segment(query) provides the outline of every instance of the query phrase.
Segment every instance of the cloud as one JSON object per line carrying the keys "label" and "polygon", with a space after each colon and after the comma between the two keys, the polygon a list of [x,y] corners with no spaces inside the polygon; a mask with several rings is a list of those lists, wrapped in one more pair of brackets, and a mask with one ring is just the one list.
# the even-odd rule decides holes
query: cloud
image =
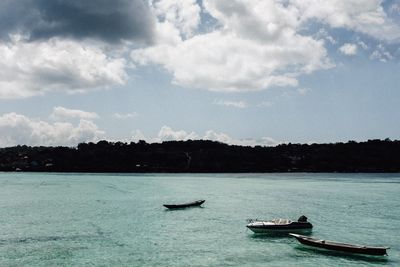
{"label": "cloud", "polygon": [[197,134],[193,132],[189,133],[183,130],[174,131],[172,128],[167,126],[163,126],[160,130],[158,134],[158,139],[161,141],[174,141],[181,140],[183,141],[191,139],[198,139],[198,138]]}
{"label": "cloud", "polygon": [[227,134],[219,132],[219,133],[212,130],[208,130],[203,136],[201,136],[194,132],[189,133],[184,130],[174,130],[168,126],[163,126],[160,130],[157,137],[153,138],[146,137],[140,130],[136,130],[132,132],[131,140],[136,142],[140,140],[144,140],[150,143],[160,142],[167,141],[174,141],[197,140],[208,140],[220,142],[233,145],[252,146],[274,146],[283,143],[277,141],[272,138],[268,137],[264,137],[257,139],[236,139],[231,137]]}
{"label": "cloud", "polygon": [[69,93],[83,92],[94,89],[105,88],[124,84],[128,76],[124,69],[128,67],[123,54],[128,45],[145,45],[153,42],[155,30],[155,18],[147,1],[143,0],[117,0],[113,1],[101,0],[94,1],[66,0],[23,0],[17,1],[5,0],[0,2],[0,78],[0,99],[23,98],[43,94],[50,91],[65,91]]}
{"label": "cloud", "polygon": [[311,89],[309,88],[298,88],[296,91],[299,93],[297,94],[304,95],[311,91]]}
{"label": "cloud", "polygon": [[189,133],[184,130],[173,130],[171,127],[167,126],[162,126],[159,132],[158,133],[157,137],[146,137],[140,130],[136,130],[132,131],[131,140],[136,142],[140,140],[144,140],[150,143],[158,143],[166,141],[179,141],[194,140],[199,139],[199,136],[195,133],[193,132]]}
{"label": "cloud", "polygon": [[[158,20],[156,27],[156,43],[152,46],[132,50],[131,57],[134,62],[140,65],[158,64],[173,75],[172,82],[180,86],[204,89],[212,91],[237,92],[262,90],[274,86],[298,86],[298,76],[311,73],[317,70],[333,67],[327,55],[324,39],[334,45],[337,41],[324,29],[313,35],[308,35],[307,30],[317,23],[322,23],[328,28],[339,28],[366,34],[379,40],[394,42],[400,41],[400,26],[388,17],[380,0],[291,0],[287,1],[269,0],[250,0],[246,1],[230,0],[206,0],[202,2],[203,12],[215,19],[215,26],[204,33],[196,34],[199,30],[199,4],[194,1],[186,1],[186,10],[190,6],[192,19],[182,16],[184,7],[176,2],[164,0],[153,6],[153,11]],[[347,55],[353,55],[357,50],[354,45],[346,45],[340,50]]]}
{"label": "cloud", "polygon": [[36,145],[57,146],[61,145],[70,146],[75,146],[81,142],[94,142],[99,140],[104,136],[105,132],[98,129],[98,127],[91,121],[80,119],[79,123],[76,125],[66,122],[59,122],[49,123],[45,121],[36,119],[32,119],[20,114],[14,113],[8,113],[0,116],[0,132],[2,133],[0,136],[0,147],[5,147],[24,144],[27,145]]}
{"label": "cloud", "polygon": [[60,120],[73,118],[88,119],[95,119],[99,117],[97,113],[93,112],[89,112],[75,109],[69,109],[62,107],[58,106],[60,107],[54,107],[53,110],[52,115],[51,113],[50,117],[55,120]]}
{"label": "cloud", "polygon": [[297,9],[300,15],[300,20],[304,23],[310,20],[316,20],[326,24],[333,28],[343,28],[358,32],[364,33],[381,40],[394,41],[400,41],[400,27],[396,23],[389,19],[382,5],[382,0],[332,0],[328,1],[324,0],[290,0],[290,5]]}
{"label": "cloud", "polygon": [[390,52],[386,50],[386,48],[381,44],[380,43],[372,53],[371,52],[370,58],[373,59],[378,60],[382,62],[386,62],[390,60],[393,60],[394,58]]}
{"label": "cloud", "polygon": [[20,36],[14,36],[14,39],[9,43],[0,43],[0,84],[0,98],[20,98],[33,96],[42,94],[49,91],[63,90],[69,92],[81,92],[93,89],[104,88],[115,85],[121,85],[125,83],[127,76],[124,69],[126,65],[125,60],[121,58],[113,58],[106,55],[99,47],[81,42],[54,38],[45,42],[27,42]]}
{"label": "cloud", "polygon": [[132,134],[130,139],[133,141],[137,142],[137,141],[141,140],[145,140],[150,141],[148,140],[147,140],[144,134],[139,130],[133,130],[131,134]]}
{"label": "cloud", "polygon": [[369,49],[368,45],[364,42],[362,41],[358,41],[358,44],[362,49],[367,50]]}
{"label": "cloud", "polygon": [[188,37],[193,35],[194,30],[199,26],[201,20],[200,15],[201,7],[197,5],[196,0],[187,0],[183,1],[179,0],[160,0],[158,1],[154,1],[154,11],[157,16],[161,17],[161,23],[165,25],[165,26],[169,24],[174,27],[178,29],[182,33],[184,37]]}
{"label": "cloud", "polygon": [[277,141],[272,138],[268,137],[263,137],[259,139],[235,139],[224,133],[218,133],[212,130],[208,130],[205,134],[203,138],[205,140],[209,140],[221,142],[228,144],[234,145],[251,146],[258,146],[256,145],[265,146],[274,146],[279,144],[280,142]]}
{"label": "cloud", "polygon": [[245,108],[247,107],[247,103],[243,101],[237,101],[221,100],[215,100],[214,103],[215,104],[229,107],[240,108]]}
{"label": "cloud", "polygon": [[329,42],[329,43],[333,45],[337,43],[337,41],[330,35],[326,29],[322,28],[315,34],[315,37],[319,39],[319,38],[323,38]]}
{"label": "cloud", "polygon": [[121,40],[131,40],[143,42],[151,42],[153,37],[154,23],[154,19],[150,11],[148,4],[143,0],[115,0],[111,1],[105,0],[90,1],[72,0],[53,0],[49,1],[45,0],[21,0],[17,1],[5,0],[0,2],[0,38],[5,39],[11,34],[22,34],[28,36],[29,40],[48,39],[54,37],[64,37],[77,39],[90,38],[94,38],[110,42],[118,42]]}
{"label": "cloud", "polygon": [[[71,93],[126,84],[128,75],[125,70],[128,66],[153,64],[161,66],[172,75],[172,82],[180,86],[222,92],[257,91],[279,86],[298,86],[300,76],[333,67],[325,47],[329,41],[333,46],[337,40],[331,34],[334,27],[368,35],[381,41],[394,43],[400,41],[400,28],[395,17],[398,4],[389,5],[380,0],[202,0],[117,0],[113,1],[47,0],[2,0],[0,6],[0,98],[20,98],[43,94],[50,91],[61,90]],[[389,58],[381,51],[374,51],[372,58]],[[129,63],[124,60],[126,50],[131,50]],[[320,28],[322,23],[323,29],[314,34],[315,25]],[[365,49],[364,45],[357,43],[361,48]]]}
{"label": "cloud", "polygon": [[349,56],[352,56],[357,54],[357,46],[356,44],[346,43],[340,47],[339,50],[342,54]]}
{"label": "cloud", "polygon": [[136,117],[139,115],[135,112],[131,113],[124,113],[126,114],[118,113],[114,113],[113,116],[117,119],[127,119]]}
{"label": "cloud", "polygon": [[[199,34],[187,39],[181,38],[181,28],[169,26],[168,28],[159,26],[165,22],[159,22],[157,28],[163,30],[163,36],[172,36],[167,41],[161,37],[158,44],[147,48],[136,49],[132,51],[131,56],[135,63],[144,65],[149,64],[159,64],[172,74],[174,83],[183,86],[206,89],[213,91],[226,91],[231,92],[260,90],[273,86],[297,86],[297,76],[317,70],[331,67],[323,41],[299,34],[297,30],[299,23],[297,10],[271,1],[250,0],[245,5],[242,1],[220,0],[218,1],[204,1],[204,11],[208,13],[218,21],[219,27],[209,33]],[[166,35],[165,30],[171,34]]]}
{"label": "cloud", "polygon": [[400,3],[395,3],[391,5],[389,9],[390,14],[391,13],[400,14]]}

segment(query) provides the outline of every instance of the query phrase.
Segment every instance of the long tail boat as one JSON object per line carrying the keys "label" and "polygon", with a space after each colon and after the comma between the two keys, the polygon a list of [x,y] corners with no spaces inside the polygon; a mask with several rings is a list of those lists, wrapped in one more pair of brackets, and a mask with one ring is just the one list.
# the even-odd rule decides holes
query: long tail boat
{"label": "long tail boat", "polygon": [[205,201],[206,200],[198,200],[193,202],[181,204],[164,204],[163,206],[169,209],[180,209],[185,208],[198,206],[202,205]]}
{"label": "long tail boat", "polygon": [[380,256],[387,255],[386,251],[390,247],[381,247],[369,246],[349,244],[336,242],[314,238],[297,234],[292,233],[288,234],[294,237],[302,244],[309,246],[330,250],[345,252],[349,253],[369,255]]}

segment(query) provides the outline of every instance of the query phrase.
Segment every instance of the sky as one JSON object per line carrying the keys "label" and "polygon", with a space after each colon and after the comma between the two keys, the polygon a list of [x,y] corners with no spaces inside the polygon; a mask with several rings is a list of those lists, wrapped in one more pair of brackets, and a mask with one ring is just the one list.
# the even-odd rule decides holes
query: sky
{"label": "sky", "polygon": [[112,0],[83,1],[79,0],[1,0],[0,5],[0,148],[17,145],[74,146],[82,142],[97,142],[101,140],[132,142],[143,140],[151,143],[175,140],[201,139],[218,141],[230,144],[271,146],[283,143],[327,143],[389,138],[393,140],[400,139],[400,0]]}

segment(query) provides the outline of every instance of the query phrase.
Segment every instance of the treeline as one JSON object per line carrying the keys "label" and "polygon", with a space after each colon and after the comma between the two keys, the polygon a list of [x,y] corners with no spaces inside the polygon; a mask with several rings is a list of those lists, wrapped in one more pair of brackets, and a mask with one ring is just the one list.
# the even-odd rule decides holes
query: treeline
{"label": "treeline", "polygon": [[216,172],[344,172],[400,172],[400,141],[387,140],[370,140],[358,143],[353,141],[345,143],[323,144],[283,144],[273,147],[250,147],[231,145],[207,140],[172,141],[150,144],[143,141],[127,143],[102,141],[95,143],[82,143],[75,147],[43,147],[17,146],[0,149],[0,171],[27,171],[50,172]]}

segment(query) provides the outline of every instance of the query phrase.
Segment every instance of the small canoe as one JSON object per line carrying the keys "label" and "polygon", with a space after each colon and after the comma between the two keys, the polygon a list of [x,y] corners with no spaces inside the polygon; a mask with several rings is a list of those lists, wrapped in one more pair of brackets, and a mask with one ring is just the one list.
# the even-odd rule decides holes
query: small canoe
{"label": "small canoe", "polygon": [[198,200],[193,202],[181,204],[164,204],[163,206],[169,209],[178,209],[192,207],[198,206],[202,205],[205,201],[206,200]]}
{"label": "small canoe", "polygon": [[305,245],[324,249],[337,251],[358,254],[380,256],[387,255],[386,251],[390,247],[378,247],[358,245],[342,243],[324,240],[309,237],[292,233],[288,235],[290,235],[296,238],[300,243]]}

